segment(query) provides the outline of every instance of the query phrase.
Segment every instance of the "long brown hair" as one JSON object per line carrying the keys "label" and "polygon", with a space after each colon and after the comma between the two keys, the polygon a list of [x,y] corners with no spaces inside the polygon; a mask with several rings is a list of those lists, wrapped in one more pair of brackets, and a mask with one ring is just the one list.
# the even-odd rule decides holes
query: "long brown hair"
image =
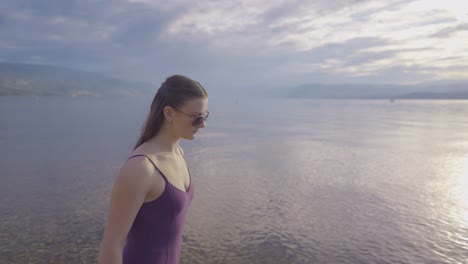
{"label": "long brown hair", "polygon": [[192,79],[182,75],[174,75],[167,78],[162,84],[158,90],[152,102],[149,114],[145,122],[139,138],[133,150],[137,148],[142,144],[157,135],[165,120],[163,110],[165,106],[170,106],[174,108],[177,108],[183,105],[188,100],[196,98],[207,98],[208,94],[207,92],[200,83]]}

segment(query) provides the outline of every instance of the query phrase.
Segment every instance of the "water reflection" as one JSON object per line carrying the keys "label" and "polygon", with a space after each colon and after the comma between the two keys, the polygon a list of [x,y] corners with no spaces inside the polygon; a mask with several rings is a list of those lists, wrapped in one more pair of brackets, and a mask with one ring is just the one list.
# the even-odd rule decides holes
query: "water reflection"
{"label": "water reflection", "polygon": [[467,232],[461,233],[464,237],[466,244],[464,245],[468,247],[468,154],[468,153],[462,157],[455,162],[453,162],[457,172],[454,176],[455,179],[454,188],[455,189],[454,194],[455,203],[458,204],[454,207],[457,209],[461,224],[462,224],[461,228],[464,228]]}
{"label": "water reflection", "polygon": [[[182,263],[403,263],[460,263],[466,259],[468,226],[468,126],[463,122],[468,113],[468,104],[460,102],[400,102],[391,104],[378,101],[249,101],[240,109],[233,104],[214,102],[213,116],[205,130],[200,132],[195,142],[183,142],[196,191],[184,235]],[[62,102],[55,100],[44,104],[13,103],[8,110],[16,116],[1,116],[0,142],[6,143],[6,148],[0,149],[2,173],[0,216],[0,263],[94,263],[102,231],[111,184],[118,168],[133,143],[147,109],[142,104],[111,102],[86,102],[85,108],[78,102]],[[38,119],[27,122],[31,111],[49,119],[41,119],[42,130],[30,136],[30,124],[38,125]],[[115,113],[123,105],[135,106],[116,118]],[[71,120],[66,117],[75,112],[81,112],[83,119]],[[80,126],[100,128],[80,131]]]}

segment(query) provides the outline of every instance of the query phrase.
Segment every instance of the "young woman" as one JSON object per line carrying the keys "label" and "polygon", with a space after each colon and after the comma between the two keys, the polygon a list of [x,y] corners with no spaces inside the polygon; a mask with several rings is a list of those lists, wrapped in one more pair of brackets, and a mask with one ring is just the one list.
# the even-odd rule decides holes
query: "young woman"
{"label": "young woman", "polygon": [[140,137],[137,142],[133,151],[128,159],[122,166],[113,186],[107,222],[102,240],[98,259],[100,264],[156,264],[160,263],[169,264],[179,263],[181,251],[182,235],[186,217],[186,213],[193,198],[194,190],[191,176],[185,161],[183,151],[179,144],[180,138],[192,140],[199,129],[204,127],[208,114],[208,94],[200,83],[182,75],[175,75],[166,79],[157,92],[152,102],[150,111]]}

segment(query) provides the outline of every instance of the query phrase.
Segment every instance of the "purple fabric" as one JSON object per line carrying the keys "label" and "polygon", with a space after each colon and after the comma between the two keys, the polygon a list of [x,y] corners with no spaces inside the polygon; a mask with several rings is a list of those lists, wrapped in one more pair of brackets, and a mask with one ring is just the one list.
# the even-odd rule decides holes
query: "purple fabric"
{"label": "purple fabric", "polygon": [[187,211],[194,195],[191,176],[189,171],[190,183],[188,191],[186,192],[175,187],[168,181],[166,177],[156,166],[150,158],[145,155],[136,155],[129,157],[142,156],[146,157],[161,174],[165,178],[166,186],[161,196],[154,200],[144,203],[137,214],[127,237],[127,241],[123,253],[123,264],[178,264],[180,259],[181,252],[182,236]]}

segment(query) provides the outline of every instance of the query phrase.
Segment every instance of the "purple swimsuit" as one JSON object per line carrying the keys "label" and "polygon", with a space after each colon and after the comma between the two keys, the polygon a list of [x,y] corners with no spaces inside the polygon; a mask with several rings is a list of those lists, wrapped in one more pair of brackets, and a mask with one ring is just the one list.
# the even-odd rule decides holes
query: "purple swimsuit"
{"label": "purple swimsuit", "polygon": [[183,228],[185,223],[187,211],[194,195],[191,176],[189,171],[190,184],[187,192],[174,187],[167,179],[165,175],[158,169],[151,159],[144,155],[140,154],[129,157],[141,156],[145,156],[163,176],[166,182],[166,186],[161,196],[154,200],[144,203],[137,214],[127,237],[127,241],[123,253],[123,264],[178,264],[180,259]]}

